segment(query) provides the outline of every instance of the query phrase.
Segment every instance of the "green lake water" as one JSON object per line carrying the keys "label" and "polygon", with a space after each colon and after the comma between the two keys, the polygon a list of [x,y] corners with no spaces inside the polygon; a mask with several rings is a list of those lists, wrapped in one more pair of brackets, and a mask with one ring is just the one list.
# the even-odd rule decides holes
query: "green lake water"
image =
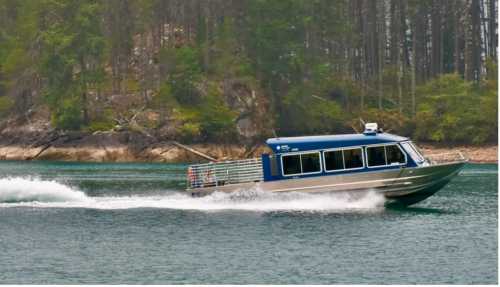
{"label": "green lake water", "polygon": [[286,284],[441,284],[496,284],[498,280],[498,244],[497,165],[470,164],[440,192],[415,206],[396,209],[384,208],[378,195],[370,194],[363,198],[353,199],[343,195],[269,194],[256,190],[241,190],[232,194],[215,194],[201,198],[191,198],[182,192],[185,184],[185,165],[163,164],[108,164],[33,162],[0,162],[0,283],[80,284],[259,284],[263,283]]}

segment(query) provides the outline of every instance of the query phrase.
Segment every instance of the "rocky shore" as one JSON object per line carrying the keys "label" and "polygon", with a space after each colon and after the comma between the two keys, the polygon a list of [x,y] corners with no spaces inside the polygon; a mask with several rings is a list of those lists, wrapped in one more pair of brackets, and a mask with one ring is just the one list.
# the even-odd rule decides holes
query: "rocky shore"
{"label": "rocky shore", "polygon": [[[0,160],[43,160],[66,161],[103,162],[166,162],[170,163],[193,162],[202,162],[207,160],[179,146],[176,141],[162,140],[137,132],[99,132],[90,134],[76,133],[58,133],[54,132],[44,133],[21,133],[17,132],[12,134],[3,133],[0,139]],[[218,160],[245,158],[259,155],[267,148],[264,146],[255,146],[251,147],[233,144],[191,144],[186,146]]]}
{"label": "rocky shore", "polygon": [[[196,162],[203,162],[207,160],[172,144],[166,143],[159,143],[152,146],[139,150],[134,147],[124,145],[112,146],[59,146],[50,147],[44,150],[43,147],[0,146],[0,160],[41,160],[64,161],[103,162],[158,162],[173,163]],[[260,152],[255,152],[247,153],[245,148],[237,145],[201,144],[189,145],[189,147],[220,160],[244,158],[244,154],[250,157],[260,155]],[[265,147],[258,147],[258,150],[263,150]]]}
{"label": "rocky shore", "polygon": [[[43,160],[66,161],[104,162],[163,162],[170,163],[193,162],[202,162],[206,160],[179,146],[172,141],[150,138],[140,133],[130,133],[103,132],[90,134],[59,134],[55,133],[35,134],[2,134],[0,141],[0,160]],[[236,159],[259,156],[268,149],[265,145],[248,146],[233,144],[192,144],[187,146],[219,160],[230,159]],[[472,163],[498,163],[497,153],[498,149],[497,145],[477,146],[451,146],[419,144],[424,154],[435,154],[455,152],[460,151],[468,157]]]}
{"label": "rocky shore", "polygon": [[419,144],[420,149],[425,155],[432,154],[453,153],[460,152],[472,162],[475,163],[498,163],[498,145],[490,144],[492,145],[474,146],[449,146],[437,145],[423,144]]}

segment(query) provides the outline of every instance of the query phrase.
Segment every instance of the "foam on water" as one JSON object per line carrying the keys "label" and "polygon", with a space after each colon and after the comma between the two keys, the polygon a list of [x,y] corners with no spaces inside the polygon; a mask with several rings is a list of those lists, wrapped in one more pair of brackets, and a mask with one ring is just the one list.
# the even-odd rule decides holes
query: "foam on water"
{"label": "foam on water", "polygon": [[7,179],[0,179],[0,207],[15,207],[24,206],[50,208],[74,208],[107,209],[154,208],[210,211],[233,210],[258,211],[314,211],[339,212],[352,210],[365,211],[383,208],[384,199],[382,195],[372,192],[356,196],[347,193],[323,194],[299,193],[272,193],[263,191],[257,188],[246,190],[239,190],[232,193],[217,192],[201,198],[194,198],[185,193],[180,192],[168,191],[164,195],[150,196],[142,196],[138,195],[117,197],[90,197],[78,190],[54,181],[45,181],[36,179],[11,178]]}
{"label": "foam on water", "polygon": [[55,181],[43,181],[35,179],[28,179],[15,177],[13,178],[4,178],[0,179],[0,203],[7,203],[32,202],[72,202],[77,201],[79,202],[86,201],[88,198],[83,192],[76,190]]}

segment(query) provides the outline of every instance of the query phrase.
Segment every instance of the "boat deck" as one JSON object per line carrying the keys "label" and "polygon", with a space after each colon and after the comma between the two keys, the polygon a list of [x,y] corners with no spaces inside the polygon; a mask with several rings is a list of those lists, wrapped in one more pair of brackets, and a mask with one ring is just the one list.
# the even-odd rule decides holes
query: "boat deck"
{"label": "boat deck", "polygon": [[263,171],[261,158],[254,158],[250,159],[206,163],[204,164],[190,165],[188,170],[187,185],[188,189],[207,187],[214,187],[228,185],[263,181]]}

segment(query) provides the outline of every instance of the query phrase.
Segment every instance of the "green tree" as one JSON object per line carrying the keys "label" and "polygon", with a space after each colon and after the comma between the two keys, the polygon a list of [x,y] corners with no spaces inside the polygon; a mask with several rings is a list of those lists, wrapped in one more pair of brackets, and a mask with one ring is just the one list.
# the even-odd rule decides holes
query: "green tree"
{"label": "green tree", "polygon": [[43,51],[40,65],[41,75],[47,79],[47,84],[44,90],[48,104],[51,108],[53,121],[57,127],[65,129],[77,129],[84,125],[89,123],[89,117],[88,96],[91,89],[95,89],[105,80],[104,65],[102,58],[104,54],[105,42],[99,25],[101,9],[100,2],[94,1],[83,2],[74,0],[62,2],[50,0],[46,0],[43,11],[52,13],[43,13],[40,20],[44,27],[41,33]]}
{"label": "green tree", "polygon": [[195,85],[199,82],[202,76],[202,69],[200,63],[199,51],[195,48],[190,46],[184,46],[177,48],[174,47],[170,48],[165,47],[161,50],[160,58],[167,69],[168,77],[167,82],[169,83],[171,91],[177,101],[181,104],[186,105],[199,103],[200,97]]}
{"label": "green tree", "polygon": [[416,89],[422,95],[423,99],[418,108],[415,136],[421,140],[441,142],[472,143],[482,143],[493,138],[496,133],[496,121],[492,115],[496,113],[496,91],[487,89],[481,92],[480,88],[470,82],[466,82],[457,74],[445,74]]}
{"label": "green tree", "polygon": [[229,139],[234,139],[236,135],[236,126],[235,128],[236,113],[230,110],[224,102],[220,93],[217,88],[212,86],[213,87],[209,87],[208,93],[200,107],[200,125],[203,136],[205,140],[214,141],[226,141]]}
{"label": "green tree", "polygon": [[[11,99],[4,99],[3,103],[10,103],[5,107],[15,114],[23,114],[31,107],[32,101],[32,95],[36,90],[36,80],[38,76],[36,67],[38,63],[40,51],[38,37],[39,33],[38,24],[38,15],[41,9],[40,3],[33,1],[25,1],[21,2],[6,0],[2,0],[0,6],[0,96],[7,96]],[[5,111],[4,115],[9,114]]]}

